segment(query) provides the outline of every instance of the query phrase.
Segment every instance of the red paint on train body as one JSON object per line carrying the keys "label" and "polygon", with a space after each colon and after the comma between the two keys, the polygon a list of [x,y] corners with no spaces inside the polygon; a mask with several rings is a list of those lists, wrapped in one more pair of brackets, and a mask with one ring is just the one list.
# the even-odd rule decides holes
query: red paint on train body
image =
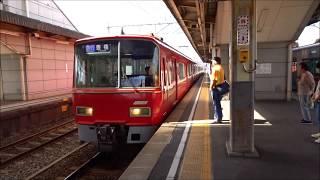
{"label": "red paint on train body", "polygon": [[74,103],[75,119],[79,126],[79,138],[83,141],[90,141],[99,144],[112,144],[118,140],[120,136],[129,143],[137,143],[146,142],[151,136],[156,129],[163,121],[167,114],[173,109],[175,105],[185,94],[202,73],[202,69],[188,58],[163,42],[154,36],[130,35],[95,38],[90,38],[79,40],[75,43],[75,56],[74,89],[73,93]]}

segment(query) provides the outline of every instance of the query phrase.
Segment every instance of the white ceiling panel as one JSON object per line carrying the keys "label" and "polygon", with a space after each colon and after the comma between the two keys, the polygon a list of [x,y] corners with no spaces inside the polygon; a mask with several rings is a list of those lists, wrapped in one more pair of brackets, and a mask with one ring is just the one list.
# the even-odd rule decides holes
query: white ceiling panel
{"label": "white ceiling panel", "polygon": [[312,4],[313,0],[282,0],[281,8],[282,7],[293,7],[306,6],[310,6]]}
{"label": "white ceiling panel", "polygon": [[297,7],[290,6],[292,7],[287,7],[281,8],[277,18],[272,28],[269,36],[267,40],[268,41],[291,41],[294,37],[295,34],[303,20],[309,8],[309,6],[295,6]]}
{"label": "white ceiling panel", "polygon": [[257,14],[257,33],[257,40],[261,42],[266,41],[267,41],[270,33],[271,32],[278,15],[282,2],[282,0],[273,0],[271,4],[269,0],[264,0],[266,1],[258,1],[257,4],[256,12]]}
{"label": "white ceiling panel", "polygon": [[[256,11],[257,15],[256,19],[257,29],[257,42],[293,41],[295,37],[296,33],[303,22],[309,10],[314,3],[314,0],[257,0]],[[231,15],[231,1],[219,1],[218,4],[218,9],[216,18],[215,31],[215,38],[216,44],[227,44],[230,39],[231,23],[230,19]]]}

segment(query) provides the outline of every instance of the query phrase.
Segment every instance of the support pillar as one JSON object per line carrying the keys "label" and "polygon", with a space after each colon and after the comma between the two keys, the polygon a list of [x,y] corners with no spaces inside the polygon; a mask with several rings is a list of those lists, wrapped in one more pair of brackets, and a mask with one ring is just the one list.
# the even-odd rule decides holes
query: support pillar
{"label": "support pillar", "polygon": [[232,40],[230,46],[230,55],[231,60],[230,67],[231,71],[230,73],[231,77],[230,106],[230,114],[231,122],[229,139],[226,144],[228,153],[231,156],[240,156],[257,157],[258,154],[254,146],[254,76],[256,53],[257,46],[256,39],[256,22],[255,18],[256,14],[255,0],[232,0]]}

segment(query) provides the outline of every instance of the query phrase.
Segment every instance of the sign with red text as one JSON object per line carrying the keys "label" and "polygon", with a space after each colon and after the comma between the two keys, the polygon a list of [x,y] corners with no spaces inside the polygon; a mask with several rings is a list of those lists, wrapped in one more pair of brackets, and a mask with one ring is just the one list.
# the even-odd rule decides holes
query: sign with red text
{"label": "sign with red text", "polygon": [[249,16],[238,16],[237,19],[237,45],[249,45]]}

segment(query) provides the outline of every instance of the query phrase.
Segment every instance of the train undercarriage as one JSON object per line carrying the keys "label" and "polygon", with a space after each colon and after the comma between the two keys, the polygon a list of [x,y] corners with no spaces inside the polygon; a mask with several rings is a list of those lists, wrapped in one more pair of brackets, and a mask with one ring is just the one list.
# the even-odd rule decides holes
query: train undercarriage
{"label": "train undercarriage", "polygon": [[158,126],[134,126],[120,125],[104,124],[102,125],[78,125],[78,132],[80,141],[91,142],[97,145],[99,151],[110,151],[118,145],[125,144],[133,144],[146,143],[152,136],[156,130]]}

